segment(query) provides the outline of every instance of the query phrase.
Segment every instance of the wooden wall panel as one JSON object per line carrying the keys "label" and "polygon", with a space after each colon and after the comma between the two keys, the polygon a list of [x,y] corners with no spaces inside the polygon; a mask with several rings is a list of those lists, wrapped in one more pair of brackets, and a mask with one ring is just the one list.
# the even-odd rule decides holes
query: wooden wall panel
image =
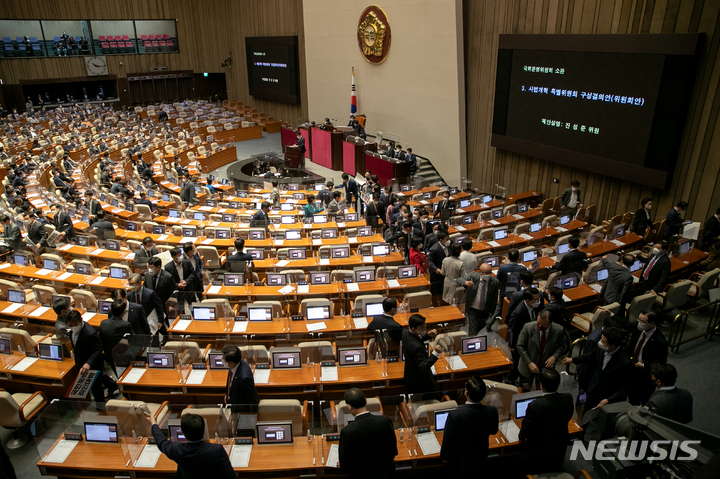
{"label": "wooden wall panel", "polygon": [[[208,0],[201,2],[194,0],[77,0],[68,1],[44,0],[25,0],[21,2],[0,2],[0,19],[80,19],[93,20],[128,19],[176,19],[180,53],[175,54],[119,55],[108,56],[109,73],[125,79],[128,73],[149,71],[150,67],[165,66],[169,70],[192,70],[196,72],[226,73],[228,97],[254,106],[277,119],[286,119],[297,125],[297,118],[307,118],[307,91],[305,81],[302,0],[244,0],[240,1]],[[299,39],[299,52],[301,100],[300,105],[290,105],[251,98],[249,94],[245,58],[245,36],[284,36],[297,35]],[[0,76],[6,84],[18,83],[19,79],[33,79],[86,76],[83,57],[61,58],[0,60]],[[230,52],[233,60],[231,67],[220,67]]]}
{"label": "wooden wall panel", "polygon": [[[507,194],[534,189],[542,190],[549,197],[556,197],[575,178],[581,182],[585,205],[597,204],[597,220],[639,209],[639,200],[647,196],[654,199],[655,216],[659,221],[680,199],[690,202],[687,218],[702,222],[720,207],[720,188],[715,188],[720,178],[720,60],[720,2],[703,0],[464,0],[465,67],[468,164],[468,176],[474,186],[495,193],[497,184],[506,188]],[[626,180],[622,180],[495,148],[490,146],[498,38],[499,34],[515,33],[522,34],[571,33],[593,34],[657,33],[692,33],[701,32],[706,34],[673,178],[667,190],[649,188]]]}

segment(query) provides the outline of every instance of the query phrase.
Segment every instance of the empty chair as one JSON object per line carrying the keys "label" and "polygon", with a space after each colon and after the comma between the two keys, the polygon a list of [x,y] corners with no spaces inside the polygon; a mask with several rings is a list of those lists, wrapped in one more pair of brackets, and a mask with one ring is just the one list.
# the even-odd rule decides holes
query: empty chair
{"label": "empty chair", "polygon": [[365,304],[370,303],[375,303],[382,302],[384,298],[381,294],[372,294],[368,295],[361,295],[357,296],[354,302],[353,312],[358,313],[365,313]]}
{"label": "empty chair", "polygon": [[384,278],[390,276],[394,276],[396,279],[398,275],[398,266],[381,266],[377,268],[377,273],[376,277],[380,279],[380,278]]}
{"label": "empty chair", "polygon": [[19,430],[41,411],[43,407],[47,404],[48,400],[45,394],[39,391],[34,393],[18,393],[12,394],[0,388],[0,426],[12,430],[13,439],[7,442],[8,449],[17,449],[28,443],[29,437],[21,435]]}
{"label": "empty chair", "polygon": [[157,423],[162,424],[170,411],[167,400],[160,404],[156,403],[149,403],[134,401],[112,399],[106,402],[106,414],[109,416],[114,416],[118,418],[118,423],[125,433],[129,434],[134,431],[138,436],[145,437],[151,436],[151,424],[146,415],[147,412],[154,416]]}
{"label": "empty chair", "polygon": [[453,331],[449,333],[439,334],[431,344],[430,347],[432,351],[435,345],[440,345],[444,352],[457,352],[462,350],[462,338],[467,337],[467,333],[464,331]]}
{"label": "empty chair", "polygon": [[478,238],[481,241],[492,241],[494,237],[493,238],[493,233],[494,229],[492,228],[485,228],[480,231]]}
{"label": "empty chair", "polygon": [[291,283],[297,283],[301,281],[305,281],[305,272],[300,269],[295,269],[291,270],[284,270],[279,273],[287,275],[287,281]]}
{"label": "empty chair", "polygon": [[52,296],[57,294],[55,288],[49,286],[37,284],[32,285],[32,291],[34,292],[36,299],[40,304],[52,305]]}
{"label": "empty chair", "polygon": [[292,433],[294,437],[300,436],[304,436],[306,433],[308,417],[307,410],[307,400],[301,404],[299,400],[293,399],[264,399],[259,401],[257,421],[292,421]]}
{"label": "empty chair", "polygon": [[333,304],[329,299],[325,298],[313,298],[311,299],[302,299],[300,306],[300,313],[303,317],[307,317],[307,308],[317,306],[329,306],[329,317],[332,318],[333,316]]}
{"label": "empty chair", "polygon": [[513,215],[518,213],[518,208],[517,204],[514,204],[506,206],[503,209],[503,216]]}
{"label": "empty chair", "polygon": [[656,298],[655,304],[659,306],[663,311],[671,311],[674,309],[682,308],[688,300],[687,294],[693,284],[691,280],[681,280],[671,285],[663,292],[658,294]]}
{"label": "empty chair", "polygon": [[206,266],[209,269],[217,269],[221,268],[225,260],[225,256],[221,256],[218,252],[217,248],[212,246],[197,246],[197,250]]}
{"label": "empty chair", "polygon": [[70,295],[73,299],[77,307],[87,310],[90,309],[98,310],[98,302],[95,296],[92,292],[86,290],[78,289],[74,289],[70,291]]}
{"label": "empty chair", "polygon": [[555,215],[549,215],[544,218],[542,222],[542,228],[554,227],[558,225],[559,220],[557,216]]}
{"label": "empty chair", "polygon": [[703,274],[696,274],[691,277],[697,279],[692,284],[688,292],[688,296],[696,301],[709,295],[709,290],[713,288],[720,274],[720,268],[716,268]]}
{"label": "empty chair", "polygon": [[342,282],[346,278],[354,279],[354,272],[351,270],[344,270],[335,270],[331,272],[331,282]]}
{"label": "empty chair", "polygon": [[93,275],[96,274],[96,270],[92,262],[86,260],[76,259],[71,262],[71,266],[72,266],[74,271],[77,272],[83,269],[89,274]]}
{"label": "empty chair", "polygon": [[432,294],[428,291],[421,292],[409,293],[405,296],[404,300],[406,303],[409,310],[429,308],[432,303]]}
{"label": "empty chair", "polygon": [[176,351],[179,363],[182,364],[190,364],[202,362],[204,361],[204,354],[197,342],[191,341],[168,341],[164,347],[167,350]]}
{"label": "empty chair", "polygon": [[203,146],[198,146],[197,151],[200,156],[205,156],[207,153],[207,151],[205,147]]}
{"label": "empty chair", "polygon": [[614,303],[601,307],[597,306],[593,312],[579,313],[574,313],[570,323],[584,333],[587,334],[599,327],[602,327],[602,321],[609,315],[603,310],[608,310],[613,314],[617,314],[621,307],[619,303]]}
{"label": "empty chair", "polygon": [[626,313],[626,318],[628,322],[636,322],[640,313],[644,310],[648,310],[652,308],[656,297],[651,293],[642,295],[636,296],[631,302],[627,308]]}
{"label": "empty chair", "polygon": [[214,298],[210,299],[204,299],[199,303],[203,305],[214,306],[219,306],[219,311],[220,317],[226,318],[235,316],[235,311],[232,306],[229,300],[225,298]]}
{"label": "empty chair", "polygon": [[145,221],[152,221],[153,217],[151,209],[148,205],[140,204],[135,204],[135,210],[138,212],[140,220]]}
{"label": "empty chair", "polygon": [[129,278],[131,276],[132,272],[131,268],[127,265],[120,263],[112,263],[110,266],[111,269],[114,268],[124,271],[125,275],[125,278]]}
{"label": "empty chair", "polygon": [[15,347],[21,347],[23,351],[28,351],[33,352],[36,348],[36,344],[48,337],[52,336],[52,334],[44,335],[40,334],[32,336],[28,331],[16,328],[0,328],[0,334],[7,336],[11,336]]}
{"label": "empty chair", "polygon": [[456,401],[452,400],[450,401],[445,401],[422,404],[416,408],[410,408],[411,417],[414,425],[420,427],[434,425],[435,419],[435,410],[457,409],[457,405]]}
{"label": "empty chair", "polygon": [[55,262],[60,268],[60,269],[64,269],[65,267],[65,263],[64,259],[60,256],[55,254],[47,253],[43,253],[45,254],[41,254],[41,259],[44,263],[44,260],[50,260]]}
{"label": "empty chair", "polygon": [[218,150],[219,148],[219,147],[218,143],[214,142],[211,145],[211,150],[214,152]]}

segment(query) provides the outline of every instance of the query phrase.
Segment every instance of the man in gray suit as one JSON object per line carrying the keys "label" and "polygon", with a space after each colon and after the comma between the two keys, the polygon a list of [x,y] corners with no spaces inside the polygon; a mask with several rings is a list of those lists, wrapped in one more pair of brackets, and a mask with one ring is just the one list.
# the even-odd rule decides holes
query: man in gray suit
{"label": "man in gray suit", "polygon": [[199,203],[196,193],[195,189],[195,185],[190,176],[186,173],[186,181],[184,186],[181,191],[181,200],[185,205],[193,206]]}
{"label": "man in gray suit", "polygon": [[610,263],[605,255],[601,261],[602,267],[608,269],[608,278],[602,287],[601,294],[605,301],[605,305],[617,302],[624,306],[629,298],[629,293],[633,284],[633,277],[630,271],[630,267],[635,263],[635,256],[628,254],[624,254],[620,263]]}
{"label": "man in gray suit", "polygon": [[520,382],[524,390],[529,391],[533,384],[538,378],[543,367],[554,368],[556,362],[564,357],[568,347],[566,334],[563,327],[551,321],[550,311],[542,310],[537,316],[537,321],[524,324],[516,346],[520,356],[518,368],[520,375]]}
{"label": "man in gray suit", "polygon": [[480,267],[480,272],[471,272],[455,280],[457,284],[466,288],[466,313],[469,323],[469,335],[473,336],[483,329],[489,317],[495,314],[497,309],[500,285],[499,280],[491,275],[491,266],[484,262]]}
{"label": "man in gray suit", "polygon": [[646,405],[649,409],[654,409],[657,414],[664,417],[680,423],[687,424],[691,422],[693,418],[692,414],[693,400],[692,396],[689,391],[675,387],[675,383],[677,378],[677,372],[674,366],[668,364],[654,363],[651,368],[652,380],[658,388],[651,396]]}
{"label": "man in gray suit", "polygon": [[3,215],[0,220],[4,226],[3,239],[11,249],[16,250],[24,249],[24,244],[22,238],[21,232],[14,220],[10,215]]}

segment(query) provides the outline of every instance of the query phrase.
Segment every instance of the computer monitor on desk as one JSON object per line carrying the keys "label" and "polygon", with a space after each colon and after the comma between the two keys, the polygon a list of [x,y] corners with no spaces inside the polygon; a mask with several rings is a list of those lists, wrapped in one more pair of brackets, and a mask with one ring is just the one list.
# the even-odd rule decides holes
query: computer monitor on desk
{"label": "computer monitor on desk", "polygon": [[231,235],[231,231],[228,229],[220,229],[216,228],[215,231],[215,238],[218,239],[230,239]]}
{"label": "computer monitor on desk", "polygon": [[435,432],[439,432],[444,431],[449,414],[453,409],[445,409],[443,410],[437,410],[434,412],[435,416],[434,420],[435,426]]}
{"label": "computer monitor on desk", "polygon": [[384,314],[382,302],[378,302],[374,303],[365,303],[365,316],[368,317],[380,316]]}
{"label": "computer monitor on desk", "polygon": [[338,348],[338,366],[352,366],[363,365],[367,364],[366,348],[360,347],[356,348],[349,347],[345,348]]}
{"label": "computer monitor on desk", "polygon": [[516,401],[515,406],[515,419],[521,419],[525,417],[527,413],[527,409],[530,404],[537,398],[533,397],[534,398],[529,398]]}
{"label": "computer monitor on desk", "polygon": [[12,353],[12,341],[11,337],[0,336],[0,354],[9,355],[13,354]]}
{"label": "computer monitor on desk", "polygon": [[110,278],[116,279],[120,279],[122,280],[127,279],[127,272],[124,268],[116,267],[110,267]]}
{"label": "computer monitor on desk", "polygon": [[257,439],[258,445],[284,445],[293,444],[292,425],[292,421],[277,421],[273,422],[267,421],[259,421],[256,423]]}
{"label": "computer monitor on desk", "polygon": [[272,363],[272,367],[276,369],[301,368],[301,363],[300,356],[301,352],[300,348],[271,348]]}
{"label": "computer monitor on desk", "polygon": [[389,254],[389,245],[387,244],[376,244],[372,245],[372,255],[375,256],[384,256]]}
{"label": "computer monitor on desk", "polygon": [[534,233],[539,232],[542,228],[542,223],[540,222],[534,222],[530,224],[530,233]]}
{"label": "computer monitor on desk", "polygon": [[88,420],[84,421],[85,442],[93,443],[108,443],[115,444],[119,442],[117,418],[113,416],[107,416],[103,418],[102,422],[95,420],[90,421]]}
{"label": "computer monitor on desk", "polygon": [[163,225],[153,225],[152,228],[152,232],[153,234],[164,235],[166,227]]}
{"label": "computer monitor on desk", "polygon": [[502,227],[494,229],[493,234],[494,240],[496,241],[500,240],[505,239],[508,237],[508,230],[507,226],[503,227]]}
{"label": "computer monitor on desk", "polygon": [[465,337],[461,339],[462,355],[470,354],[487,351],[487,336],[478,336],[476,337]]}
{"label": "computer monitor on desk", "polygon": [[39,357],[40,359],[56,361],[63,361],[63,344],[59,343],[54,343],[39,343],[38,345]]}
{"label": "computer monitor on desk", "polygon": [[287,278],[286,274],[274,273],[266,273],[266,286],[285,286],[287,283]]}
{"label": "computer monitor on desk", "polygon": [[482,203],[487,204],[493,201],[493,196],[491,195],[484,195],[482,198]]}
{"label": "computer monitor on desk", "polygon": [[691,241],[683,241],[685,242],[680,242],[678,246],[678,251],[680,255],[684,254],[689,252],[691,248]]}
{"label": "computer monitor on desk", "polygon": [[31,254],[23,252],[15,252],[13,255],[13,261],[15,265],[20,266],[30,266],[34,265],[34,258]]}
{"label": "computer monitor on desk", "polygon": [[285,240],[301,240],[302,238],[302,234],[301,230],[297,229],[298,230],[295,229],[291,230],[286,230],[285,233]]}
{"label": "computer monitor on desk", "polygon": [[200,321],[215,321],[217,317],[219,317],[215,306],[197,305],[193,305],[192,310],[192,314],[193,320]]}
{"label": "computer monitor on desk", "polygon": [[296,220],[295,216],[293,215],[281,215],[281,224],[295,224]]}
{"label": "computer monitor on desk", "polygon": [[326,305],[321,306],[306,306],[306,312],[307,320],[321,320],[330,318],[330,306]]}
{"label": "computer monitor on desk", "polygon": [[288,254],[287,259],[290,260],[301,260],[306,259],[306,249],[302,248],[291,248],[288,250]]}
{"label": "computer monitor on desk", "polygon": [[228,365],[224,360],[224,355],[220,352],[210,352],[208,355],[208,365],[209,369],[213,370],[220,369],[228,369]]}
{"label": "computer monitor on desk", "polygon": [[228,273],[223,275],[223,286],[242,286],[244,283],[244,274],[238,274]]}
{"label": "computer monitor on desk", "polygon": [[406,279],[417,278],[418,273],[417,272],[417,265],[405,265],[398,267],[398,279]]}
{"label": "computer monitor on desk", "polygon": [[617,239],[625,235],[626,231],[626,227],[625,224],[620,224],[615,226],[614,226],[610,236],[610,239]]}
{"label": "computer monitor on desk", "polygon": [[169,209],[168,212],[168,216],[171,218],[179,218],[180,216],[180,212],[176,209]]}
{"label": "computer monitor on desk", "polygon": [[488,264],[493,268],[495,268],[499,266],[500,260],[498,255],[491,255],[487,256],[481,257],[481,264],[484,263]]}
{"label": "computer monitor on desk", "polygon": [[136,232],[139,230],[138,223],[134,222],[126,222],[126,228],[125,228],[127,231]]}
{"label": "computer monitor on desk", "polygon": [[371,267],[358,267],[354,269],[354,274],[355,282],[359,283],[366,282],[370,282],[375,281],[375,268]]}
{"label": "computer monitor on desk", "polygon": [[26,304],[26,296],[25,291],[21,290],[9,289],[8,292],[8,301],[13,303]]}
{"label": "computer monitor on desk", "polygon": [[523,252],[523,255],[522,262],[526,263],[527,262],[531,262],[538,258],[538,252],[535,248],[534,250]]}
{"label": "computer monitor on desk", "polygon": [[357,230],[357,237],[369,237],[373,235],[372,228],[373,227],[367,226],[363,227],[358,227]]}
{"label": "computer monitor on desk", "polygon": [[557,251],[558,259],[561,259],[564,255],[568,253],[570,248],[569,243],[561,243],[558,247]]}
{"label": "computer monitor on desk", "polygon": [[608,270],[605,268],[600,269],[596,270],[596,282],[599,282],[607,280],[608,276]]}
{"label": "computer monitor on desk", "polygon": [[577,274],[572,274],[568,275],[562,276],[555,280],[555,286],[563,290],[569,289],[577,287],[579,283],[579,279]]}
{"label": "computer monitor on desk", "polygon": [[321,232],[321,238],[324,239],[334,239],[338,237],[338,230],[334,228],[328,228],[326,229],[322,229]]}
{"label": "computer monitor on desk", "polygon": [[333,246],[330,250],[330,257],[333,259],[337,259],[348,258],[350,255],[350,246]]}
{"label": "computer monitor on desk", "polygon": [[330,272],[310,272],[310,285],[325,285],[330,283]]}
{"label": "computer monitor on desk", "polygon": [[161,352],[147,352],[148,362],[148,369],[174,369],[175,365],[175,351],[165,351]]}
{"label": "computer monitor on desk", "polygon": [[572,217],[570,216],[572,215],[562,215],[560,218],[559,223],[561,226],[566,224],[570,222]]}
{"label": "computer monitor on desk", "polygon": [[248,307],[248,321],[272,321],[272,307]]}
{"label": "computer monitor on desk", "polygon": [[47,269],[53,271],[58,271],[60,270],[60,266],[56,260],[52,259],[44,258],[43,261],[43,269]]}

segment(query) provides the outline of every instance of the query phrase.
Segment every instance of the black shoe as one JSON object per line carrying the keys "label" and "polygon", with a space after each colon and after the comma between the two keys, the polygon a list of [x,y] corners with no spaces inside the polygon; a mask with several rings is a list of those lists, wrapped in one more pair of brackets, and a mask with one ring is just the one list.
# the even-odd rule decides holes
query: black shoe
{"label": "black shoe", "polygon": [[108,392],[106,396],[108,399],[113,397],[118,390],[118,388],[116,384],[114,382],[112,385],[108,387]]}

